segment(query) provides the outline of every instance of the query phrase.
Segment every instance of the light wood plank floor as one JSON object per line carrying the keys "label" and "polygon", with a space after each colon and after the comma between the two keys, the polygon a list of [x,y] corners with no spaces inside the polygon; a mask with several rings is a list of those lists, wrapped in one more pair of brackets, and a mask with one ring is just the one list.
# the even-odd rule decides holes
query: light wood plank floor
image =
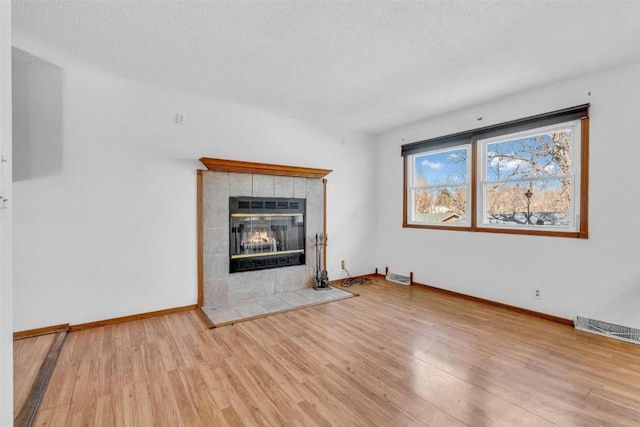
{"label": "light wood plank floor", "polygon": [[577,331],[573,328],[441,293],[408,287],[377,279],[372,285],[354,287],[362,296],[210,330],[206,329],[193,311],[69,334],[35,421],[35,425],[64,426],[90,425],[111,426],[264,426],[627,426],[640,425],[640,346]]}

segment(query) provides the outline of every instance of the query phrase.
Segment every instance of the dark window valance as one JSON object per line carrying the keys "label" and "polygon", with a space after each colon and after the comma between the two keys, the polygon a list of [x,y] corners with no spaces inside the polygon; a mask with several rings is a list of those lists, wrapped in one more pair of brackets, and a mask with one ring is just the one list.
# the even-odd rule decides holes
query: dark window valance
{"label": "dark window valance", "polygon": [[472,142],[476,140],[489,138],[535,128],[581,119],[587,117],[590,104],[581,105],[564,109],[488,126],[471,130],[402,145],[401,150],[401,155],[404,156],[414,154],[427,150],[445,148]]}

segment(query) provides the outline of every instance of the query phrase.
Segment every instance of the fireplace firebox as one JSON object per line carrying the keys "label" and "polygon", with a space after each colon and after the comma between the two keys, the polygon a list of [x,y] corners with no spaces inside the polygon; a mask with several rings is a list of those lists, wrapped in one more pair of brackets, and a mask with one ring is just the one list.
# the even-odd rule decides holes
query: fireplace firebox
{"label": "fireplace firebox", "polygon": [[242,272],[298,265],[305,265],[305,199],[291,198],[275,198],[231,197],[229,201],[230,211],[230,231],[229,235],[230,273]]}

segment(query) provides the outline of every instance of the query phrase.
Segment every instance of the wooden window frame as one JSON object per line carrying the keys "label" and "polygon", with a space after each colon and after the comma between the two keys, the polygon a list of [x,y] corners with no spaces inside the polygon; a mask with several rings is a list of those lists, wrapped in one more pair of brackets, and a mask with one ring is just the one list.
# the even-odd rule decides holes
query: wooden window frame
{"label": "wooden window frame", "polygon": [[[478,196],[478,139],[471,140],[470,188],[470,226],[452,226],[433,224],[419,224],[408,221],[409,211],[409,190],[408,173],[411,168],[408,162],[411,156],[404,154],[405,145],[403,148],[403,228],[429,229],[506,234],[573,238],[588,239],[588,232],[589,166],[589,119],[588,115],[579,119],[580,135],[580,173],[576,178],[580,183],[579,199],[575,204],[575,209],[579,211],[579,218],[576,230],[567,231],[529,228],[508,228],[504,227],[496,228],[484,225],[478,226],[477,200]],[[447,139],[461,135],[472,135],[473,131],[440,138],[438,140]],[[424,153],[430,150],[426,147]]]}
{"label": "wooden window frame", "polygon": [[[451,184],[450,187],[460,187],[464,186],[467,192],[468,198],[472,193],[471,171],[473,158],[472,154],[473,150],[472,143],[466,143],[464,144],[455,146],[445,149],[433,150],[433,152],[444,151],[465,150],[470,159],[465,161],[468,168],[467,175],[469,177],[465,183],[461,184]],[[469,215],[467,221],[454,225],[448,225],[445,227],[465,230],[469,230],[471,223],[470,218],[473,216]],[[430,223],[411,221],[411,223],[406,215],[405,218],[405,222],[410,225],[430,226],[432,224],[438,228],[443,228],[444,226],[437,223]],[[405,196],[409,205],[411,198],[410,194],[412,189],[419,189],[416,185],[408,180],[408,185],[405,189]],[[466,210],[472,209],[470,201],[466,203]],[[407,176],[409,169],[413,170],[413,166],[406,164],[407,169],[406,174]],[[433,186],[428,185],[422,188],[427,190]],[[446,183],[439,186],[449,186]],[[413,158],[411,155],[407,157]]]}

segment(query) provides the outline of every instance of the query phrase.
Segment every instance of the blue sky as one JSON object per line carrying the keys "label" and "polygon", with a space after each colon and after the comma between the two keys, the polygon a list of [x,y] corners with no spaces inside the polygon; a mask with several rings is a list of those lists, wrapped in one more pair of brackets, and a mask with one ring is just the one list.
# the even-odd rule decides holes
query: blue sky
{"label": "blue sky", "polygon": [[464,183],[467,179],[466,163],[464,160],[467,154],[465,149],[454,150],[423,155],[415,157],[415,169],[416,177],[422,177],[426,179],[428,185]]}

